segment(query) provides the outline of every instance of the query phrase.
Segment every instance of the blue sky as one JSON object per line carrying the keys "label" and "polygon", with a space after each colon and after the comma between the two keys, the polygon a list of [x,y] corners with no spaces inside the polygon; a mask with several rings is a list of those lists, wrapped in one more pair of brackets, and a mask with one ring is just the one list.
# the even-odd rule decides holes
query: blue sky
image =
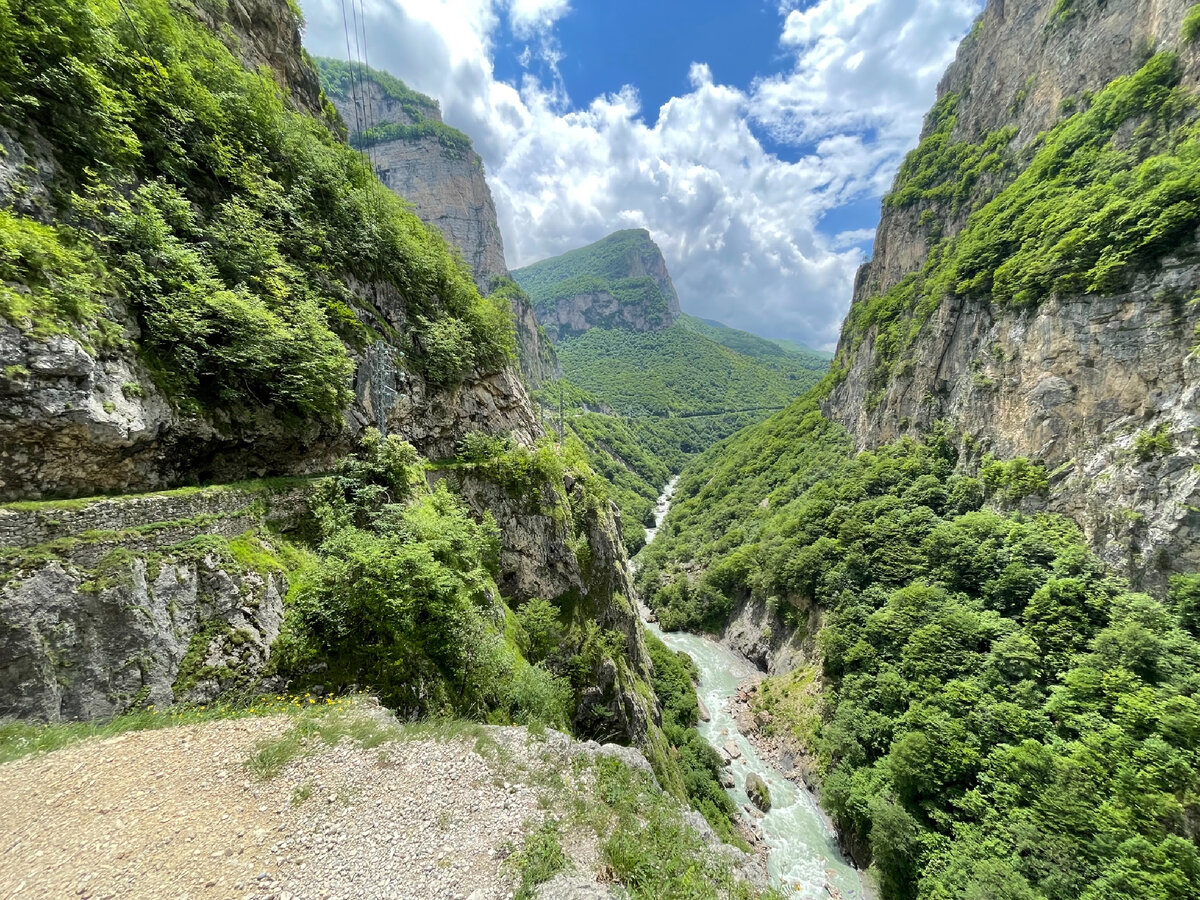
{"label": "blue sky", "polygon": [[[905,152],[915,145],[938,79],[983,4],[980,0],[431,0],[363,0],[371,62],[441,101],[445,120],[470,135],[484,160],[511,268],[591,242],[618,228],[647,227],[664,252],[685,311],[759,333],[831,348],[849,303],[854,271],[868,257],[882,198]],[[313,53],[345,57],[340,0],[301,0],[308,22],[305,43]]]}
{"label": "blue sky", "polygon": [[[756,77],[785,69],[789,58],[779,48],[780,20],[777,4],[760,0],[696,0],[661,2],[643,0],[609,0],[605,2],[576,3],[554,28],[564,57],[558,67],[570,97],[585,99],[619,91],[625,84],[636,85],[647,109],[657,109],[668,100],[689,90],[688,71],[692,61],[706,61],[718,82],[745,85]],[[524,73],[518,57],[530,43],[515,35],[508,20],[501,20],[494,63],[497,78],[517,83]],[[533,59],[534,70],[543,80],[552,74],[542,60]],[[631,23],[636,23],[636,32],[631,34]]]}

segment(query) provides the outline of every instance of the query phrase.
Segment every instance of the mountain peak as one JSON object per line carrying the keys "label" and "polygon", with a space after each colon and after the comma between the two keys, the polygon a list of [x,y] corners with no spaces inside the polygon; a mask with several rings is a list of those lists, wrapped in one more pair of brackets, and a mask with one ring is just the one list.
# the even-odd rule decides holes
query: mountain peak
{"label": "mountain peak", "polygon": [[562,340],[598,327],[644,332],[670,327],[681,314],[678,298],[661,252],[645,228],[617,231],[591,244],[514,271],[513,276],[532,299],[538,319],[554,340]]}

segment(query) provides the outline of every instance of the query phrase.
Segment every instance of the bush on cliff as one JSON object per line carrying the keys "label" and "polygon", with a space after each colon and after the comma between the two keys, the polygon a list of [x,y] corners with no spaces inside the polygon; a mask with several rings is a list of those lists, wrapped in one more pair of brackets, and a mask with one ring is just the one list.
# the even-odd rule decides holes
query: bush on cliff
{"label": "bush on cliff", "polygon": [[[495,366],[512,355],[514,342],[508,310],[480,298],[463,263],[366,169],[359,155],[335,138],[325,123],[292,109],[268,70],[247,71],[239,60],[234,37],[219,39],[190,3],[164,0],[30,0],[20,4],[0,3],[0,126],[30,162],[21,175],[32,180],[7,192],[0,220],[0,275],[30,288],[31,294],[0,289],[0,315],[35,334],[67,330],[87,340],[94,331],[122,341],[124,309],[132,311],[140,330],[138,346],[175,402],[194,410],[219,405],[233,411],[269,405],[288,415],[337,423],[350,398],[348,348],[380,336],[399,344],[412,365],[438,383],[454,382],[475,366]],[[404,306],[406,329],[402,334],[380,322],[366,294],[351,285],[367,285],[370,296],[394,295]],[[49,152],[46,187],[33,161]]]}

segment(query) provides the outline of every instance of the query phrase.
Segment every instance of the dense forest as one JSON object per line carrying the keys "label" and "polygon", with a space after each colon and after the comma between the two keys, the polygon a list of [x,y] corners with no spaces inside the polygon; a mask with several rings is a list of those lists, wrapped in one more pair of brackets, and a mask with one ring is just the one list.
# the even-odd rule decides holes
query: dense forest
{"label": "dense forest", "polygon": [[956,440],[942,432],[855,455],[845,430],[825,418],[812,398],[711,448],[685,472],[666,530],[645,552],[640,587],[665,628],[719,629],[735,605],[752,596],[765,601],[791,628],[816,633],[825,687],[819,721],[811,723],[823,802],[861,856],[874,860],[886,897],[1179,898],[1200,896],[1200,859],[1194,841],[1200,791],[1199,578],[1177,577],[1167,603],[1133,592],[1091,555],[1076,524],[1060,516],[1021,513],[1022,500],[1046,490],[1045,470],[1026,460],[983,460],[973,475],[962,473]]}
{"label": "dense forest", "polygon": [[561,398],[566,411],[563,422],[587,449],[589,463],[611,483],[613,498],[621,509],[626,545],[635,554],[644,542],[643,526],[651,524],[654,502],[671,474],[677,473],[697,453],[730,434],[765,417],[815,385],[828,367],[828,359],[806,348],[785,348],[754,335],[684,315],[669,328],[646,332],[594,328],[557,345],[565,381],[547,384],[537,395],[553,421]]}

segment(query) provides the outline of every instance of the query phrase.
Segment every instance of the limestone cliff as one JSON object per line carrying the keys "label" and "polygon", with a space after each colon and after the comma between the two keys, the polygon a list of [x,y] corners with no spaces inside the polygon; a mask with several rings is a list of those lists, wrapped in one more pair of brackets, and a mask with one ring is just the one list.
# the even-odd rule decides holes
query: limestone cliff
{"label": "limestone cliff", "polygon": [[178,701],[208,702],[224,692],[262,690],[261,678],[282,623],[287,579],[272,549],[268,528],[288,527],[302,507],[302,484],[273,487],[252,484],[122,498],[0,508],[0,715],[49,721],[106,718],[149,703],[162,707]]}
{"label": "limestone cliff", "polygon": [[[466,135],[444,124],[437,101],[408,88],[392,76],[363,67],[353,69],[338,60],[317,60],[325,90],[346,124],[351,142],[365,153],[383,184],[410,203],[420,219],[436,227],[470,266],[480,292],[489,293],[509,277],[493,198],[485,177],[483,163]],[[552,347],[539,330],[533,311],[523,292],[509,295],[517,333],[522,369],[533,386],[560,374]]]}
{"label": "limestone cliff", "polygon": [[645,643],[617,509],[609,500],[596,505],[575,476],[568,474],[561,485],[545,482],[537,492],[524,493],[468,470],[435,472],[436,477],[447,477],[476,514],[490,513],[501,528],[501,593],[518,604],[535,597],[553,600],[563,611],[563,623],[583,634],[590,625],[619,638],[619,646],[590,658],[589,684],[578,704],[574,722],[577,732],[600,739],[644,744],[657,713],[643,696],[651,678],[651,665]]}
{"label": "limestone cliff", "polygon": [[[180,3],[160,24],[167,42],[183,30],[221,67],[224,82],[262,102],[238,108],[242,94],[229,91],[238,126],[268,145],[278,181],[253,171],[192,199],[163,165],[194,166],[187,144],[154,145],[135,158],[152,199],[132,180],[102,185],[102,204],[64,208],[52,187],[78,175],[94,146],[72,144],[52,120],[0,110],[0,499],[17,502],[0,507],[0,714],[52,720],[103,717],[137,707],[260,689],[283,618],[291,538],[279,536],[305,517],[308,475],[332,471],[369,428],[404,439],[439,464],[454,457],[466,434],[501,434],[514,445],[530,448],[542,434],[509,347],[503,318],[476,291],[441,237],[401,210],[337,139],[339,118],[320,94],[315,70],[300,51],[298,18],[284,0],[234,0],[223,19]],[[568,499],[565,484],[541,519],[526,523],[508,508],[507,494],[463,489],[478,515],[491,511],[502,527],[501,581],[517,600],[535,591],[567,600],[617,642],[594,654],[580,727],[594,714],[615,725],[610,736],[641,741],[652,726],[653,698],[623,547],[611,512]],[[242,380],[204,356],[249,335],[251,351],[276,352],[287,367],[303,353],[306,334],[322,335],[324,355],[301,357],[313,365]],[[205,370],[190,388],[179,387],[196,372],[151,343],[175,314]],[[133,221],[154,254],[150,267],[134,253],[102,262],[92,245]],[[414,232],[409,243],[340,242],[329,235],[360,220],[380,231]],[[93,52],[101,59],[115,37],[103,22],[88,20],[66,64]],[[175,263],[174,283],[150,282],[168,295],[181,284],[200,303],[182,315],[145,284]],[[221,232],[248,255],[227,271],[206,227],[220,217],[233,226]],[[293,405],[288,397],[331,375],[322,409]],[[411,268],[390,267],[379,246],[413,249]],[[219,134],[234,116],[214,116],[203,124]],[[158,119],[138,121],[150,146]],[[296,477],[246,484],[240,480],[263,475]],[[134,23],[145,13],[136,1],[129,4]],[[493,343],[500,352],[480,356],[478,347]],[[282,89],[275,98],[264,69]]]}
{"label": "limestone cliff", "polygon": [[678,298],[660,250],[643,228],[617,232],[595,243],[514,271],[513,276],[531,297],[538,320],[555,341],[565,340],[593,328],[612,328],[643,332],[670,327],[681,314]]}
{"label": "limestone cliff", "polygon": [[[939,103],[927,118],[921,146],[907,160],[885,205],[872,260],[858,272],[852,308],[833,365],[840,378],[826,404],[826,412],[849,427],[862,448],[948,422],[963,435],[968,465],[985,453],[1042,460],[1051,474],[1048,506],[1074,516],[1104,558],[1148,588],[1161,586],[1170,572],[1200,567],[1200,478],[1197,474],[1200,366],[1191,354],[1200,309],[1188,301],[1200,287],[1194,208],[1179,207],[1165,239],[1151,243],[1109,217],[1116,204],[1090,171],[1154,171],[1181,141],[1191,141],[1200,53],[1181,33],[1187,0],[1076,1],[991,0],[938,87]],[[1059,226],[1051,213],[1016,239],[999,233],[1047,189],[1087,210]],[[1122,200],[1127,208],[1161,183],[1152,175]],[[1157,104],[1168,92],[1185,112],[1176,114]],[[1163,199],[1142,216],[1158,217],[1173,201]],[[1040,263],[1016,256],[1037,251]]]}

